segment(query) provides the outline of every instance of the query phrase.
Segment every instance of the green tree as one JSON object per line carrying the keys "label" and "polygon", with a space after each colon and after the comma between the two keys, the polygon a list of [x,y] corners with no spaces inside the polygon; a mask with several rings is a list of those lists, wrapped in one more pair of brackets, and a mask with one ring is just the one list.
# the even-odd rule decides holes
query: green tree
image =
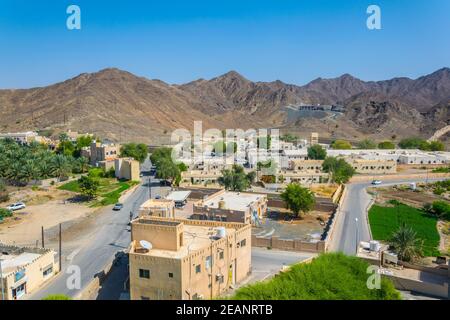
{"label": "green tree", "polygon": [[327,153],[325,149],[320,145],[316,144],[317,145],[309,146],[307,150],[309,159],[318,160],[324,160],[326,157]]}
{"label": "green tree", "polygon": [[287,133],[280,137],[281,142],[282,141],[289,142],[293,143],[297,141],[297,136],[293,135],[289,133]]}
{"label": "green tree", "polygon": [[97,197],[99,186],[100,185],[98,179],[94,178],[90,176],[82,176],[78,181],[79,189],[81,194],[87,198],[90,199],[94,199]]}
{"label": "green tree", "polygon": [[389,241],[389,245],[392,247],[397,254],[400,260],[405,261],[411,261],[422,256],[422,246],[423,244],[421,240],[417,239],[415,231],[410,227],[405,224],[402,224],[397,231],[393,233]]}
{"label": "green tree", "polygon": [[426,151],[430,151],[431,147],[429,143],[425,140],[420,138],[414,137],[410,138],[406,138],[401,140],[398,145],[402,149],[418,149]]}
{"label": "green tree", "polygon": [[315,198],[313,193],[307,188],[302,187],[299,183],[290,183],[286,188],[284,192],[280,196],[285,202],[287,207],[292,213],[297,218],[301,212],[306,213],[310,211],[314,206],[315,202]]}
{"label": "green tree", "polygon": [[333,149],[337,149],[341,150],[352,149],[352,145],[348,141],[344,140],[339,140],[339,139],[332,142],[331,147]]}
{"label": "green tree", "polygon": [[158,179],[162,179],[170,182],[170,184],[173,184],[177,178],[178,176],[179,178],[180,172],[179,167],[173,162],[171,158],[164,158],[159,161],[158,162],[156,176]]}
{"label": "green tree", "polygon": [[72,170],[69,158],[63,155],[57,155],[51,159],[51,165],[54,175],[60,179],[60,180],[68,177],[68,176]]}
{"label": "green tree", "polygon": [[226,190],[237,191],[244,191],[250,187],[250,182],[249,177],[244,171],[244,167],[237,165],[233,165],[232,169],[226,169],[222,170],[222,176],[218,180],[219,184],[225,187]]}
{"label": "green tree", "polygon": [[429,147],[431,151],[445,151],[445,147],[444,143],[440,141],[434,140],[429,143]]}
{"label": "green tree", "polygon": [[431,212],[437,216],[446,220],[450,220],[450,205],[447,201],[439,200],[438,200],[433,202],[431,208]]}
{"label": "green tree", "polygon": [[72,300],[72,298],[66,295],[60,294],[52,294],[54,295],[49,295],[43,298],[42,300]]}
{"label": "green tree", "polygon": [[378,144],[378,148],[381,149],[395,149],[395,144],[391,141],[383,141]]}
{"label": "green tree", "polygon": [[331,182],[342,183],[347,183],[351,177],[356,173],[353,167],[343,159],[339,159],[335,157],[327,157],[324,161],[322,165],[322,170],[330,174]]}
{"label": "green tree", "polygon": [[127,143],[129,144],[124,144],[121,148],[121,157],[131,157],[138,161],[142,163],[147,159],[148,155],[148,148],[145,144],[139,143],[140,144],[132,143]]}
{"label": "green tree", "polygon": [[154,150],[150,157],[151,163],[157,167],[158,167],[158,163],[164,159],[172,159],[172,148],[165,147],[161,147]]}
{"label": "green tree", "polygon": [[358,149],[375,149],[377,148],[377,144],[372,140],[370,139],[365,139],[361,141],[357,144]]}

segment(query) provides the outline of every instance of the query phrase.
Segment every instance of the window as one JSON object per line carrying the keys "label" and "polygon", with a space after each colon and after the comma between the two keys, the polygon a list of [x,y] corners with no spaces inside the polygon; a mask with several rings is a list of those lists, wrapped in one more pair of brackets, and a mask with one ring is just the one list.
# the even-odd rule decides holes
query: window
{"label": "window", "polygon": [[145,296],[141,296],[141,300],[150,300],[150,298]]}
{"label": "window", "polygon": [[195,269],[196,273],[200,273],[201,271],[201,265],[199,264],[200,265],[196,265]]}
{"label": "window", "polygon": [[243,247],[246,245],[246,239],[244,239],[240,242],[240,246]]}
{"label": "window", "polygon": [[46,277],[50,276],[53,272],[53,268],[52,266],[48,268],[43,271],[43,276]]}
{"label": "window", "polygon": [[224,251],[220,251],[219,254],[219,259],[222,260],[224,259]]}
{"label": "window", "polygon": [[206,269],[210,269],[212,265],[212,258],[211,256],[207,256],[205,260],[205,267]]}
{"label": "window", "polygon": [[173,273],[170,273],[168,274],[169,278],[173,278]]}
{"label": "window", "polygon": [[149,279],[150,277],[150,270],[143,269],[139,269],[139,276],[140,278],[144,278]]}

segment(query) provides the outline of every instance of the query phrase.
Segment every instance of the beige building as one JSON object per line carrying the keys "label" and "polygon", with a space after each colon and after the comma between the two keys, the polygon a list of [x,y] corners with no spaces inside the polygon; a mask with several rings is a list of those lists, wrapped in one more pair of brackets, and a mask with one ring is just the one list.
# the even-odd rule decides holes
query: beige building
{"label": "beige building", "polygon": [[192,219],[222,221],[233,222],[237,222],[249,224],[254,223],[256,219],[260,219],[267,213],[267,196],[263,194],[259,194],[221,190],[200,201],[194,203]]}
{"label": "beige building", "polygon": [[279,170],[278,181],[282,175],[284,183],[289,183],[293,182],[298,183],[304,185],[309,185],[315,183],[322,183],[327,182],[329,178],[329,174],[325,172],[319,171],[320,172],[310,171],[310,172],[291,170]]}
{"label": "beige building", "polygon": [[140,163],[132,158],[117,158],[114,165],[115,167],[115,174],[116,178],[134,181],[139,181],[140,179]]}
{"label": "beige building", "polygon": [[205,186],[218,184],[218,180],[222,175],[221,170],[215,169],[211,170],[189,170],[181,173],[182,182],[181,180],[182,185],[201,185]]}
{"label": "beige building", "polygon": [[312,132],[310,138],[310,143],[311,147],[313,145],[319,144],[319,134],[315,132]]}
{"label": "beige building", "polygon": [[180,300],[211,299],[223,295],[227,290],[248,277],[251,271],[251,226],[238,223],[231,223],[148,217],[136,219],[132,222],[131,233],[132,240],[129,256],[130,288],[130,296],[132,300]]}
{"label": "beige building", "polygon": [[0,139],[5,138],[9,138],[21,144],[29,144],[36,141],[36,142],[40,142],[40,138],[38,134],[35,132],[30,131],[26,132],[8,133],[0,133]]}
{"label": "beige building", "polygon": [[323,160],[291,160],[289,164],[289,169],[295,171],[305,173],[318,173],[322,172],[322,168]]}
{"label": "beige building", "polygon": [[139,209],[139,217],[155,216],[159,217],[168,218],[175,218],[175,203],[173,200],[163,199],[150,199],[143,203]]}
{"label": "beige building", "polygon": [[354,159],[347,160],[357,173],[364,174],[388,174],[397,172],[397,162],[390,160],[376,160]]}
{"label": "beige building", "polygon": [[120,146],[115,144],[103,144],[99,142],[92,142],[91,146],[90,147],[90,161],[93,166],[97,165],[97,163],[105,161],[114,161],[115,159],[119,157],[120,151]]}
{"label": "beige building", "polygon": [[[57,262],[55,262],[55,252],[48,249],[19,247],[0,244],[0,265],[1,275],[0,279],[3,283],[4,297],[5,300],[16,300],[33,291],[56,274],[59,268]],[[0,301],[3,298],[0,289]]]}

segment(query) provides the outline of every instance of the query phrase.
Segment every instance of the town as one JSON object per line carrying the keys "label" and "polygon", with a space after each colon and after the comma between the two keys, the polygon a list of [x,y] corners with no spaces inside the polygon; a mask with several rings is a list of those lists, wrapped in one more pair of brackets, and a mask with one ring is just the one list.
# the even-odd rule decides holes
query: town
{"label": "town", "polygon": [[[304,265],[345,263],[341,259],[356,256],[364,266],[376,265],[385,280],[379,289],[394,299],[405,297],[433,297],[448,298],[450,240],[449,229],[450,154],[438,140],[407,138],[397,142],[388,140],[376,142],[366,139],[355,144],[337,139],[330,144],[322,143],[317,131],[303,138],[287,133],[278,137],[278,131],[269,129],[240,136],[204,135],[191,148],[191,142],[151,147],[141,143],[120,144],[91,134],[72,131],[49,134],[45,132],[0,133],[0,269],[3,300],[30,299],[195,300],[223,298],[248,299],[278,299],[268,288],[263,297],[251,288],[254,284],[263,283],[275,287],[284,274],[299,272]],[[366,289],[366,299],[375,298],[376,292]],[[337,292],[335,298],[352,299]],[[76,286],[66,285],[76,277]]]}

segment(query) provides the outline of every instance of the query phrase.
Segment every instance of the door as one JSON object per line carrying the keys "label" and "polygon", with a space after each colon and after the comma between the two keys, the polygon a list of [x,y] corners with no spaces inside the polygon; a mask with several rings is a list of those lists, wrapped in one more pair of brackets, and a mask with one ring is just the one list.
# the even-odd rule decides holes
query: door
{"label": "door", "polygon": [[13,299],[15,300],[20,299],[24,294],[25,296],[26,290],[26,282],[25,282],[12,290]]}

